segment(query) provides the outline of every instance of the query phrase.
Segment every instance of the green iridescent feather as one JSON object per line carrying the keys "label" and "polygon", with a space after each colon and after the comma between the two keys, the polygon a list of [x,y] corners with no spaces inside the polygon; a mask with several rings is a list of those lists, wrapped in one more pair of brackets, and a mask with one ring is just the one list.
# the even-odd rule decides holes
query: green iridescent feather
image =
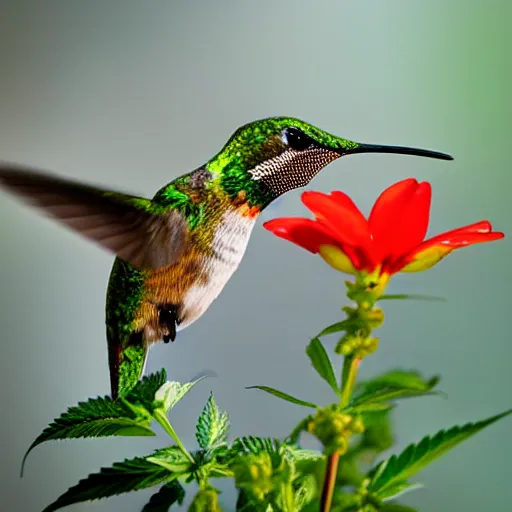
{"label": "green iridescent feather", "polygon": [[142,376],[145,364],[147,352],[147,349],[145,345],[133,345],[124,350],[123,355],[123,359],[120,365],[119,372],[119,396],[124,396],[136,385]]}
{"label": "green iridescent feather", "polygon": [[355,142],[340,138],[295,118],[285,117],[275,117],[248,124],[241,127],[230,138],[221,151],[208,162],[207,169],[215,175],[219,176],[221,188],[226,192],[231,199],[235,199],[241,190],[245,192],[249,206],[258,206],[263,208],[269,205],[275,198],[269,189],[265,188],[261,183],[253,179],[248,171],[265,159],[265,153],[269,151],[267,145],[272,136],[279,137],[284,128],[292,126],[300,129],[321,145],[334,149],[354,149],[360,145]]}

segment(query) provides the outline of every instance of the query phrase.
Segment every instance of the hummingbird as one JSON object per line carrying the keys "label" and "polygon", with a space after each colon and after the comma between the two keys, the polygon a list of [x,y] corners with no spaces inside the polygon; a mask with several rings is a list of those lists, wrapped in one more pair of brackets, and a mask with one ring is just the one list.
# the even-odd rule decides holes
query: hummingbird
{"label": "hummingbird", "polygon": [[69,179],[36,169],[0,161],[0,186],[64,225],[111,252],[115,257],[107,288],[105,321],[112,400],[125,395],[144,374],[149,349],[154,343],[174,341],[177,333],[199,319],[223,289],[241,262],[258,215],[273,201],[290,190],[306,186],[324,167],[343,156],[361,153],[393,153],[452,160],[451,156],[440,152],[400,146],[387,146],[354,142],[331,134],[299,119],[288,117],[273,117],[246,124],[237,129],[219,152],[203,165],[165,185],[150,199]]}

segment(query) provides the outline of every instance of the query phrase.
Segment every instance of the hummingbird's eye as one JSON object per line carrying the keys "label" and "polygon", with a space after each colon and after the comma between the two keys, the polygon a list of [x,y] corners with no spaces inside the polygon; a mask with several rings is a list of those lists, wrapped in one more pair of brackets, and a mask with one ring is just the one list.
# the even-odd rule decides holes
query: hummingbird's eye
{"label": "hummingbird's eye", "polygon": [[290,148],[294,150],[301,151],[306,149],[310,147],[313,143],[313,139],[300,130],[293,127],[289,127],[284,130],[282,134],[282,139],[284,143]]}

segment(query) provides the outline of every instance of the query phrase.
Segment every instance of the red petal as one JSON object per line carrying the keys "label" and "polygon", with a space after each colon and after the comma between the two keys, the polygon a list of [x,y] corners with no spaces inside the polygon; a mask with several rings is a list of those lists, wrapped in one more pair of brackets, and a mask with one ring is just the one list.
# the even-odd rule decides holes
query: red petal
{"label": "red petal", "polygon": [[449,246],[455,248],[481,243],[488,242],[504,238],[504,233],[500,232],[482,233],[468,232],[466,233],[462,232],[458,234],[453,235],[446,239],[444,238],[440,238],[433,243],[438,244]]}
{"label": "red petal", "polygon": [[427,241],[431,241],[443,239],[447,240],[452,237],[459,234],[464,233],[490,233],[492,230],[492,226],[490,222],[486,220],[484,220],[476,223],[459,228],[437,235]]}
{"label": "red petal", "polygon": [[363,215],[354,203],[347,195],[342,192],[337,191],[329,195],[320,192],[308,191],[302,194],[301,198],[306,207],[314,213],[331,231],[340,243],[363,248],[367,247],[370,242],[368,223]]}
{"label": "red petal", "polygon": [[264,223],[263,227],[279,237],[289,241],[311,252],[316,254],[320,245],[338,245],[329,230],[319,223],[307,218],[277,218]]}
{"label": "red petal", "polygon": [[[489,242],[504,238],[504,233],[500,232],[478,232],[479,227],[484,228],[486,222],[490,230],[490,224],[486,221],[485,221],[461,228],[439,235],[420,244],[396,262],[393,266],[392,273],[397,272],[414,261],[419,261],[426,255],[430,253],[434,254],[433,251],[437,246],[439,254],[443,253],[445,255],[454,250],[463,247],[476,244]],[[432,265],[436,263],[432,262]]]}
{"label": "red petal", "polygon": [[431,186],[428,182],[419,183],[414,179],[407,179],[393,185],[384,191],[377,200],[370,214],[369,223],[371,234],[381,261],[390,257],[397,258],[409,251],[423,240],[427,232],[431,200]]}

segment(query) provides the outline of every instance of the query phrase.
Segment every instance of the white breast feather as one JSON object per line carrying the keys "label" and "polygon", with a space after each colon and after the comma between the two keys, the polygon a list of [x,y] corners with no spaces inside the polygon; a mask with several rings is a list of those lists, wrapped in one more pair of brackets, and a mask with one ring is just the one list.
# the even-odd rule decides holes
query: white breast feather
{"label": "white breast feather", "polygon": [[220,293],[239,265],[244,254],[255,222],[255,218],[245,217],[233,211],[227,211],[224,216],[214,236],[212,247],[215,256],[205,257],[204,266],[211,280],[205,285],[194,285],[187,293],[183,302],[183,321],[180,325],[178,331],[189,325],[199,318]]}

